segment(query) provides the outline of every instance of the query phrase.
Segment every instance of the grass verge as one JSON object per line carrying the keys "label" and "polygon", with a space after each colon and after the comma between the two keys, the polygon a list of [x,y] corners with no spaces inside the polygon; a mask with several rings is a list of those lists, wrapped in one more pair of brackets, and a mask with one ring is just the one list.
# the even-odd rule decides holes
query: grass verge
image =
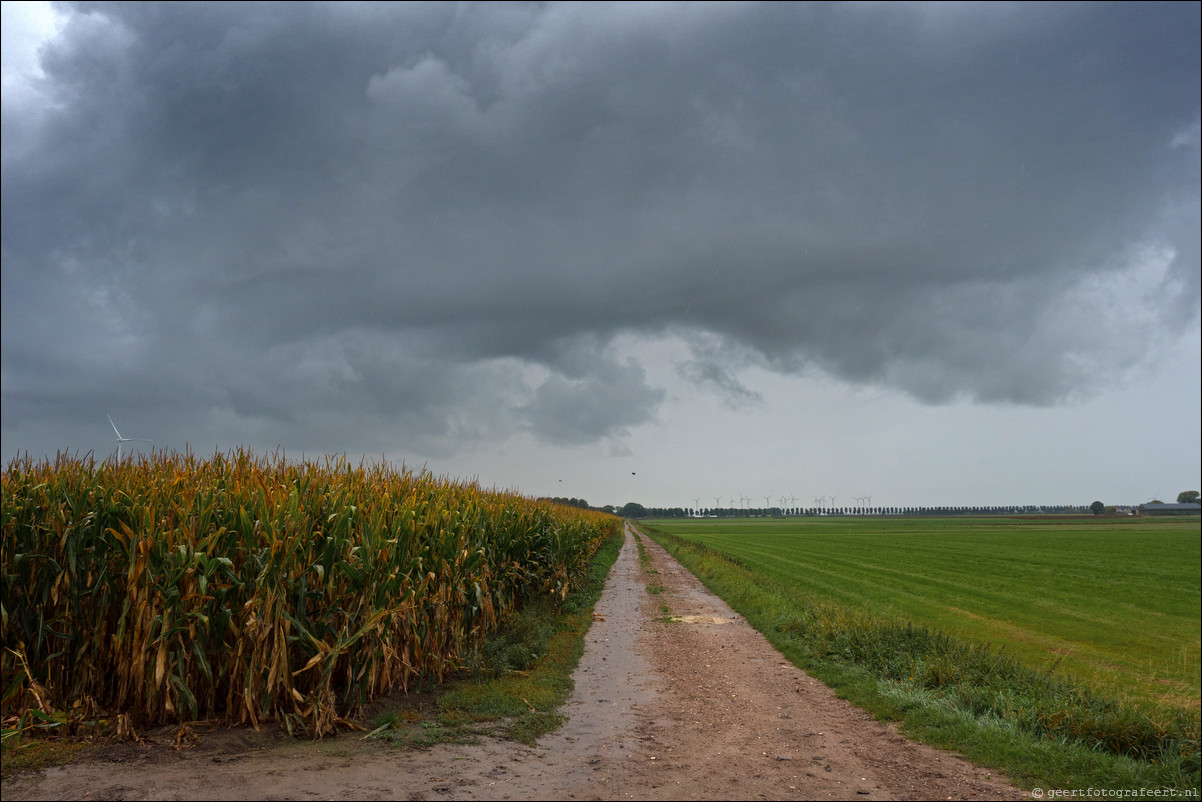
{"label": "grass verge", "polygon": [[939,632],[835,604],[749,570],[736,559],[700,544],[646,526],[642,529],[771,641],[786,657],[835,689],[839,695],[882,718],[897,720],[911,738],[958,751],[975,762],[1003,770],[1022,785],[1047,789],[1093,788],[1112,792],[1156,788],[1162,798],[1197,798],[1199,781],[1199,717],[1196,710],[1138,705],[1101,696],[1070,679],[1029,668],[999,649],[968,644]]}
{"label": "grass verge", "polygon": [[83,741],[58,738],[48,740],[38,738],[19,741],[9,739],[3,743],[0,776],[6,779],[19,773],[43,771],[48,768],[69,763],[91,745]]}

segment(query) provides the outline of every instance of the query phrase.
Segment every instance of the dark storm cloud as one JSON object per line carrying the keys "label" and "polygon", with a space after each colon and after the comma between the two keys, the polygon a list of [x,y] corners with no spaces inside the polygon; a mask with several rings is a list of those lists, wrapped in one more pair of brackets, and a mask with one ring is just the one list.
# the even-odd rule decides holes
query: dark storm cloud
{"label": "dark storm cloud", "polygon": [[764,360],[749,349],[720,336],[712,334],[694,334],[687,339],[692,358],[677,364],[677,373],[689,381],[716,393],[728,407],[734,409],[762,402],[762,396],[746,387],[733,372],[732,366],[763,365]]}
{"label": "dark storm cloud", "polygon": [[624,431],[625,427],[644,422],[647,414],[645,410],[654,409],[663,398],[664,392],[647,387],[643,369],[631,360],[621,364],[611,360],[601,359],[573,379],[555,374],[538,387],[531,402],[523,409],[531,429],[535,434],[549,441],[567,444],[584,444]]}
{"label": "dark storm cloud", "polygon": [[738,403],[752,398],[720,355],[738,352],[779,371],[817,369],[847,380],[896,387],[920,398],[1051,404],[1088,389],[1100,371],[1136,365],[1165,336],[1194,325],[1199,299],[1199,8],[1196,4],[972,6],[835,5],[278,5],[82,3],[42,55],[42,105],[3,106],[3,383],[6,441],[23,413],[49,404],[148,403],[164,421],[188,414],[218,430],[237,420],[263,437],[319,449],[370,448],[376,437],[433,451],[522,430],[569,445],[616,435],[653,417],[662,393],[638,365],[611,351],[617,333],[678,334],[697,347],[680,373]]}

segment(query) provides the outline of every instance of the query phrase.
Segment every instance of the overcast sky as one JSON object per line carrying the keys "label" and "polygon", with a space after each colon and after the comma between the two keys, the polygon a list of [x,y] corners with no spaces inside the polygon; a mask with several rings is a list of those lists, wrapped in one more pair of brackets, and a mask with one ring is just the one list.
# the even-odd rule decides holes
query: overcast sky
{"label": "overcast sky", "polygon": [[873,505],[1140,502],[1200,487],[1200,4],[386,4],[88,3],[56,5],[3,3],[2,457],[115,452],[111,416],[131,448],[283,450],[288,457],[363,454],[523,493],[583,497],[593,504],[728,505],[732,496],[836,499],[840,506],[871,495]]}

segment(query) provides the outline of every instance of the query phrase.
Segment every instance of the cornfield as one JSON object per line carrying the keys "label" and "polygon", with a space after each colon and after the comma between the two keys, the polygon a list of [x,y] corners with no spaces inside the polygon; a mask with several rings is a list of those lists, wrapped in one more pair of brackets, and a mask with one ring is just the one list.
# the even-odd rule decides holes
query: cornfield
{"label": "cornfield", "polygon": [[2,475],[2,713],[6,721],[25,715],[115,716],[128,727],[216,719],[255,725],[272,719],[315,737],[331,732],[348,710],[424,677],[443,679],[526,599],[542,593],[564,598],[582,577],[597,546],[621,524],[613,516],[558,506],[383,464],[351,466],[341,459],[299,463],[237,451],[200,461],[190,454],[160,454],[112,465],[61,456],[54,463],[15,459]]}

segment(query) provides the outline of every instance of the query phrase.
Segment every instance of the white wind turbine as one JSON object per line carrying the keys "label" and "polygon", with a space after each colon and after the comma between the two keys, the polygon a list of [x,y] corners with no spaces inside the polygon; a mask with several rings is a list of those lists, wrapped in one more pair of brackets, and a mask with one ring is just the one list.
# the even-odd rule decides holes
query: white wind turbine
{"label": "white wind turbine", "polygon": [[118,450],[117,455],[117,461],[121,463],[122,457],[122,444],[125,442],[154,442],[153,440],[142,438],[126,438],[122,436],[112,420],[111,415],[107,415],[108,419],[117,437]]}

